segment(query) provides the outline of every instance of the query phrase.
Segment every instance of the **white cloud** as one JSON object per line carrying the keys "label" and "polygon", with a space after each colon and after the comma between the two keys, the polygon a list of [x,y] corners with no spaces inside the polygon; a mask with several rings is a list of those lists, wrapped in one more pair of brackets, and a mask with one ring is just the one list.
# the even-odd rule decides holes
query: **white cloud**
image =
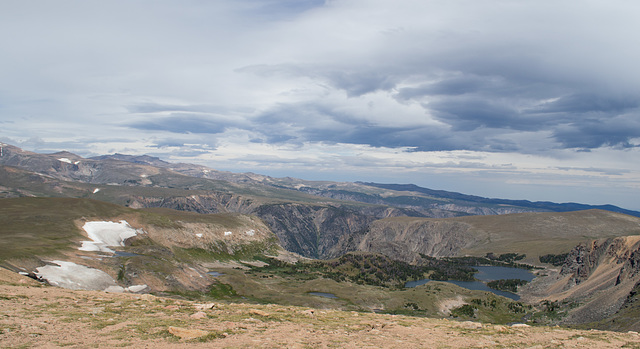
{"label": "white cloud", "polygon": [[[207,1],[127,1],[50,3],[45,1],[7,3],[0,14],[0,80],[0,121],[3,141],[14,141],[30,150],[71,150],[87,156],[106,153],[150,153],[184,161],[204,161],[213,167],[283,174],[288,170],[302,176],[329,175],[334,179],[399,178],[409,182],[455,190],[454,178],[494,189],[507,180],[539,188],[553,184],[626,187],[638,194],[635,161],[640,134],[640,73],[636,67],[640,54],[637,15],[640,4],[622,0],[577,2],[567,0],[526,2],[482,1],[421,1],[341,0],[329,1]],[[519,184],[519,193],[533,195]],[[555,187],[545,193],[563,192]]]}

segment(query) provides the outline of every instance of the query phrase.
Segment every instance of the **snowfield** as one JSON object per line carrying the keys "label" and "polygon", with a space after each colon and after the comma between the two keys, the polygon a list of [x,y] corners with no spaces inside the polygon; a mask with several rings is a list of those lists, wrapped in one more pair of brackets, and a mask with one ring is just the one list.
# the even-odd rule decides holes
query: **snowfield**
{"label": "snowfield", "polygon": [[112,246],[124,246],[124,242],[126,239],[137,235],[139,231],[131,227],[125,220],[118,222],[111,222],[101,221],[87,222],[83,225],[83,229],[86,231],[88,236],[93,241],[82,241],[82,245],[78,250],[87,251],[92,251],[114,253],[114,251],[107,247]]}
{"label": "snowfield", "polygon": [[66,162],[65,163],[78,165],[81,162],[79,161],[72,162],[70,159],[66,158],[59,158],[58,160],[62,162]]}
{"label": "snowfield", "polygon": [[[116,281],[108,274],[98,269],[87,267],[71,262],[55,260],[51,264],[36,269],[36,275],[46,280],[52,285],[64,288],[76,290],[100,290],[110,292],[140,292],[148,287],[145,285],[136,285],[125,288],[118,285]],[[86,222],[83,227],[91,241],[83,241],[79,250],[114,253],[108,246],[124,246],[124,241],[128,238],[135,236],[140,232],[130,226],[125,220],[118,222],[110,222],[102,221]]]}
{"label": "snowfield", "polygon": [[145,285],[136,285],[125,288],[118,285],[116,281],[108,274],[100,270],[76,264],[77,263],[56,260],[51,263],[56,265],[47,265],[36,269],[36,275],[46,280],[52,285],[68,289],[77,290],[97,290],[111,292],[131,292],[133,293],[142,291],[148,287]]}
{"label": "snowfield", "polygon": [[110,287],[117,286],[117,284],[110,275],[100,270],[76,264],[72,262],[62,261],[57,260],[52,262],[57,265],[48,265],[36,269],[36,274],[46,280],[52,285],[69,289],[78,290],[104,290]]}

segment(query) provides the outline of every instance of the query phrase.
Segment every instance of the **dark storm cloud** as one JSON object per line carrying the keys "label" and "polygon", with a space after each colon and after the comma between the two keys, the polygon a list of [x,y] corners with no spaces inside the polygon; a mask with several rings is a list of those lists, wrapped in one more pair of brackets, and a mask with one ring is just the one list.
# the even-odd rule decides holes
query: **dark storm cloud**
{"label": "dark storm cloud", "polygon": [[[640,98],[608,94],[600,91],[598,86],[563,79],[548,73],[536,74],[526,69],[517,72],[514,61],[503,67],[495,63],[493,56],[479,56],[473,61],[461,59],[447,65],[451,70],[418,78],[427,81],[412,87],[397,87],[416,78],[415,72],[423,68],[432,69],[420,62],[410,61],[414,64],[400,67],[351,66],[337,69],[328,66],[289,64],[248,66],[237,71],[256,74],[265,77],[304,77],[318,80],[344,92],[348,98],[357,98],[378,91],[389,93],[401,103],[420,103],[427,114],[449,127],[427,128],[420,124],[399,128],[378,126],[365,119],[356,119],[359,125],[334,127],[338,124],[348,124],[353,117],[344,112],[338,113],[320,101],[309,102],[305,105],[284,103],[261,116],[261,124],[268,124],[266,120],[288,119],[287,125],[298,127],[297,133],[284,136],[277,132],[267,139],[276,142],[281,140],[301,142],[305,141],[338,142],[390,147],[416,147],[423,150],[457,150],[524,151],[528,146],[517,142],[516,135],[509,140],[499,137],[515,132],[543,132],[554,136],[540,141],[540,148],[574,148],[587,149],[605,146],[632,146],[631,140],[638,135],[632,128],[626,128],[618,122],[603,120],[615,118],[640,107]],[[625,122],[638,121],[638,116],[628,115]],[[323,124],[322,120],[333,121],[333,128]],[[459,132],[465,132],[464,137],[460,137]],[[491,132],[479,131],[489,128]]]}
{"label": "dark storm cloud", "polygon": [[202,105],[175,105],[152,103],[141,103],[128,106],[127,109],[132,113],[148,113],[171,112],[185,112],[208,113],[212,113],[225,114],[231,111],[227,108],[222,106]]}
{"label": "dark storm cloud", "polygon": [[455,144],[461,140],[451,139],[441,127],[435,126],[409,126],[401,127],[381,126],[346,113],[323,105],[307,104],[299,105],[283,105],[262,115],[253,121],[260,125],[252,130],[264,134],[258,141],[270,143],[293,142],[301,143],[307,141],[315,142],[365,144],[375,147],[409,147],[418,150],[448,150],[457,149],[465,145]]}
{"label": "dark storm cloud", "polygon": [[399,89],[397,97],[402,100],[414,99],[417,97],[444,95],[450,95],[454,96],[459,95],[476,92],[480,89],[490,87],[490,81],[486,78],[475,76],[461,76],[422,85],[418,87],[407,87]]}
{"label": "dark storm cloud", "polygon": [[635,114],[624,115],[608,118],[592,118],[581,120],[571,124],[560,126],[554,130],[554,136],[564,147],[571,148],[593,149],[604,146],[611,146],[623,148],[639,147],[640,145],[632,142],[634,138],[640,138],[640,111]]}
{"label": "dark storm cloud", "polygon": [[546,104],[534,111],[542,113],[563,113],[580,114],[597,112],[612,113],[620,113],[630,109],[637,109],[640,105],[640,97],[622,96],[608,96],[603,94],[589,93],[582,93],[578,93],[562,97],[552,102]]}
{"label": "dark storm cloud", "polygon": [[128,123],[127,126],[136,129],[143,130],[164,131],[176,133],[193,133],[216,134],[222,133],[229,127],[235,125],[235,123],[226,121],[215,117],[176,113],[169,116],[156,116],[148,117],[138,121]]}
{"label": "dark storm cloud", "polygon": [[452,126],[453,131],[471,131],[482,127],[495,128],[513,128],[518,129],[527,123],[519,120],[517,113],[513,108],[497,103],[494,101],[475,99],[448,99],[428,104],[426,108],[433,112],[437,119]]}
{"label": "dark storm cloud", "polygon": [[[522,80],[520,76],[511,76],[505,71],[503,75],[481,76],[471,72],[458,72],[456,76],[440,78],[436,82],[423,84],[417,87],[401,88],[395,96],[399,101],[412,101],[421,102],[425,110],[443,123],[448,124],[453,132],[468,131],[482,137],[478,131],[485,128],[493,129],[489,136],[511,133],[515,130],[526,132],[546,132],[553,135],[551,139],[557,143],[551,147],[590,149],[606,146],[624,147],[634,147],[632,140],[640,136],[635,125],[640,122],[640,97],[625,95],[613,95],[599,90],[598,86],[585,85],[551,79],[546,75],[537,76],[537,80],[530,78]],[[493,140],[488,138],[484,142],[494,151],[506,151],[523,150],[523,145],[507,141],[508,146],[503,147]],[[463,143],[457,142],[464,148],[471,149],[476,142]],[[471,66],[461,69],[473,70]]]}

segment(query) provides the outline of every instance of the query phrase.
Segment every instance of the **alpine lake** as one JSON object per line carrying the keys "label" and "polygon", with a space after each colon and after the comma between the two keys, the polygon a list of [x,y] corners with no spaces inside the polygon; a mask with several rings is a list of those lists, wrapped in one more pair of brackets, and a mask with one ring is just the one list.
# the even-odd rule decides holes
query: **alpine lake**
{"label": "alpine lake", "polygon": [[[486,291],[518,301],[521,297],[514,293],[493,289],[487,286],[487,282],[506,279],[517,279],[524,280],[528,282],[532,281],[536,276],[528,270],[519,268],[498,266],[471,266],[478,271],[473,276],[478,280],[474,281],[463,281],[449,280],[445,281],[467,289],[474,290]],[[405,287],[410,288],[425,284],[432,280],[429,279],[423,279],[421,280],[406,282]]]}

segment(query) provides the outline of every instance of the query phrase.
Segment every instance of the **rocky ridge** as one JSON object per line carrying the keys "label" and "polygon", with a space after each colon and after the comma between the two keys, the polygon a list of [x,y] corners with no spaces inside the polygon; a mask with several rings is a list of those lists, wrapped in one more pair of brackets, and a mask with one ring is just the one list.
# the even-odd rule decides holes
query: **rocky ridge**
{"label": "rocky ridge", "polygon": [[[640,236],[626,236],[606,239],[595,240],[578,245],[570,252],[560,270],[552,271],[549,275],[535,279],[531,284],[522,289],[523,299],[533,303],[544,301],[553,303],[565,313],[557,322],[565,324],[577,324],[592,323],[604,320],[613,316],[631,299],[640,281],[640,270],[638,264],[640,253]],[[638,324],[628,323],[629,329],[636,329]]]}

